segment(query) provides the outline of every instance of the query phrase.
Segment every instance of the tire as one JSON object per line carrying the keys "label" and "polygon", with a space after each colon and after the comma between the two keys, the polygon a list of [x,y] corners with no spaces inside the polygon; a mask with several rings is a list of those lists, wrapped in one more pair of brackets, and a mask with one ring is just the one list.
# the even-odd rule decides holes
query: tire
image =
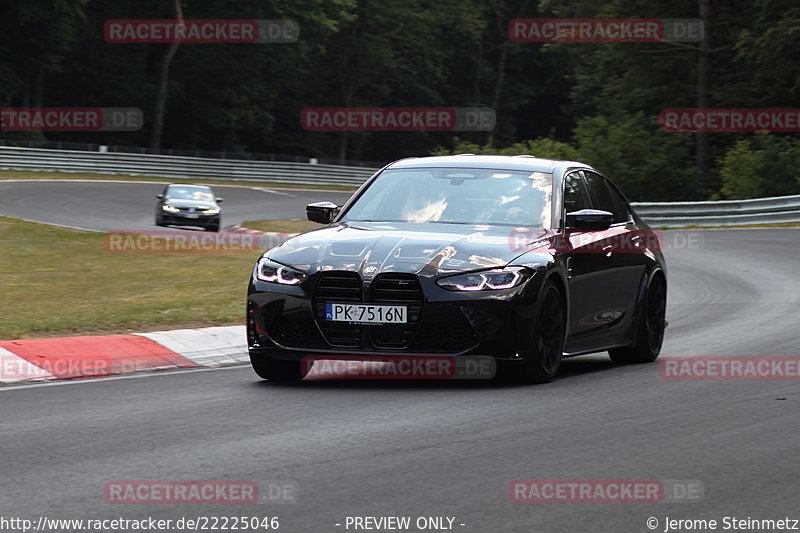
{"label": "tire", "polygon": [[557,373],[561,362],[565,340],[566,324],[566,313],[563,295],[555,283],[548,281],[543,288],[540,300],[538,304],[527,349],[521,361],[498,361],[501,380],[529,384],[550,382]]}
{"label": "tire", "polygon": [[306,368],[301,361],[279,360],[260,355],[255,355],[251,354],[250,357],[251,364],[256,374],[263,379],[271,381],[288,383],[301,381],[307,375],[310,368]]}
{"label": "tire", "polygon": [[219,224],[215,224],[217,225],[212,225],[207,227],[206,230],[209,231],[215,232],[219,232]]}
{"label": "tire", "polygon": [[155,218],[155,225],[158,226],[165,226],[162,219],[159,215],[156,215]]}
{"label": "tire", "polygon": [[665,318],[666,298],[666,283],[664,278],[661,274],[657,274],[650,279],[645,297],[642,313],[640,317],[634,344],[628,347],[618,348],[609,350],[610,357],[615,363],[624,364],[632,364],[652,362],[656,360],[661,350],[666,324]]}

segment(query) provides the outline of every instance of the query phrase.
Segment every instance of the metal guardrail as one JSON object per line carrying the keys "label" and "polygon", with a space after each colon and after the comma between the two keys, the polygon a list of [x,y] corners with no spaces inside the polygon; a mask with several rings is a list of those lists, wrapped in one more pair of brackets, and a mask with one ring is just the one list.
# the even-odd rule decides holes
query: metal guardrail
{"label": "metal guardrail", "polygon": [[179,149],[169,148],[153,149],[141,146],[109,145],[93,143],[83,143],[55,140],[50,141],[36,140],[6,139],[0,138],[0,147],[4,146],[20,148],[33,148],[55,150],[126,153],[133,154],[144,154],[219,159],[278,162],[309,163],[342,166],[351,166],[367,168],[380,168],[386,163],[358,160],[343,160],[278,153],[247,152],[229,151],[212,151],[193,149]]}
{"label": "metal guardrail", "polygon": [[[360,167],[298,163],[235,160],[144,154],[41,149],[0,146],[0,169],[50,171],[155,176],[173,178],[264,181],[287,184],[359,186],[377,170]],[[731,225],[800,222],[800,195],[746,200],[723,201],[632,203],[638,215],[654,227],[679,227],[689,225]]]}
{"label": "metal guardrail", "polygon": [[109,152],[96,152],[9,147],[0,146],[0,169],[15,170],[54,171],[82,173],[97,173],[119,175],[154,176],[172,178],[207,179],[251,181],[265,181],[287,184],[359,186],[377,170],[360,167],[298,163],[236,160]]}
{"label": "metal guardrail", "polygon": [[649,224],[656,227],[677,227],[689,225],[732,225],[800,222],[800,195],[743,200],[691,202],[631,203],[637,214]]}

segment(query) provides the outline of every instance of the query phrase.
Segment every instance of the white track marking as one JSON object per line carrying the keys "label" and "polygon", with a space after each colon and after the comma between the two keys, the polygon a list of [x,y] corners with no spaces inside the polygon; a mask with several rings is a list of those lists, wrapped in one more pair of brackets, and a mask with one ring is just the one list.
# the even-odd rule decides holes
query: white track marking
{"label": "white track marking", "polygon": [[216,366],[248,361],[248,353],[245,326],[219,326],[197,329],[184,329],[146,333],[136,333],[136,335],[144,336],[201,366]]}
{"label": "white track marking", "polygon": [[0,383],[12,383],[22,381],[28,381],[36,379],[49,379],[53,378],[51,373],[37,366],[25,359],[4,348],[0,347]]}

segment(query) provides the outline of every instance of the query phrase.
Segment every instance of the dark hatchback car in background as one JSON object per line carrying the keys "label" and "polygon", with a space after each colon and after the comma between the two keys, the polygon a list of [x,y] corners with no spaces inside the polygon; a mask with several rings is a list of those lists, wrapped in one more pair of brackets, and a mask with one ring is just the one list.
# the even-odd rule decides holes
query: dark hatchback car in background
{"label": "dark hatchback car in background", "polygon": [[543,160],[527,156],[463,156],[409,158],[392,163],[375,174],[341,207],[324,201],[307,206],[308,219],[325,224],[264,253],[255,266],[249,283],[247,332],[251,362],[258,376],[269,380],[296,381],[308,374],[302,358],[364,357],[365,361],[386,356],[490,356],[496,358],[498,372],[523,382],[546,382],[556,375],[562,358],[607,350],[613,360],[621,363],[652,362],[659,354],[665,329],[666,265],[652,230],[639,218],[612,182],[582,162]]}
{"label": "dark hatchback car in background", "polygon": [[194,185],[171,184],[166,186],[163,192],[157,196],[158,200],[155,216],[155,225],[160,226],[174,225],[202,227],[211,231],[219,231],[221,220],[221,209],[219,205],[223,198],[215,197],[211,188],[207,186]]}

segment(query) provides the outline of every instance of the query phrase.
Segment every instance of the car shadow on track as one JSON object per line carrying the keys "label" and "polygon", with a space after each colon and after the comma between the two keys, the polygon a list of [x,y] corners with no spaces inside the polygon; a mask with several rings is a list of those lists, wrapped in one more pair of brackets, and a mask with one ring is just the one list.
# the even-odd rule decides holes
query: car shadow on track
{"label": "car shadow on track", "polygon": [[[383,389],[401,390],[406,389],[416,390],[427,389],[501,389],[508,388],[529,387],[534,385],[505,382],[497,379],[375,379],[336,377],[328,378],[306,379],[300,382],[292,383],[285,383],[265,381],[257,381],[253,384],[258,387],[275,388],[301,388],[310,390],[317,389],[323,390],[336,389],[360,389],[364,390]],[[570,358],[563,361],[558,374],[551,383],[535,386],[544,387],[556,385],[561,381],[579,377],[599,372],[618,370],[624,367],[612,362],[606,355],[596,354],[595,355]]]}

